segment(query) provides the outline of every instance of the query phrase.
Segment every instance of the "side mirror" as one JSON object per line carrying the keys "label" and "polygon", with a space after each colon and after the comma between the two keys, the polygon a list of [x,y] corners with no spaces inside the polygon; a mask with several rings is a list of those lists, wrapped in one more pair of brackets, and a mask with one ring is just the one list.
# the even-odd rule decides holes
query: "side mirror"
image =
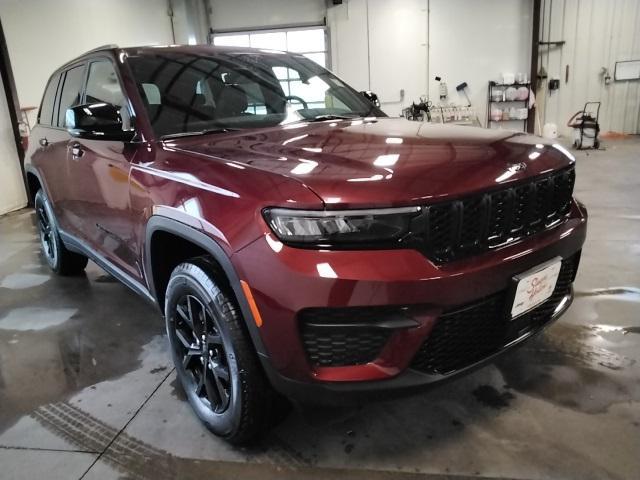
{"label": "side mirror", "polygon": [[380,108],[380,102],[378,97],[377,94],[371,91],[361,91],[360,94],[364,96],[367,100],[375,106]]}
{"label": "side mirror", "polygon": [[66,110],[66,126],[69,133],[75,137],[88,139],[107,140],[113,140],[127,142],[132,140],[136,132],[131,128],[128,115],[121,115],[121,107],[106,103],[97,103],[75,106]]}

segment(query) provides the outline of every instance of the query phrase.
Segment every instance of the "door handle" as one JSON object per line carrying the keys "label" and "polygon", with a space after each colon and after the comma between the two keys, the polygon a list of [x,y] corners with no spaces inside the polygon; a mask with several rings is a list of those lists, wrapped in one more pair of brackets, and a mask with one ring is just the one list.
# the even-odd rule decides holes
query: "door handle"
{"label": "door handle", "polygon": [[44,137],[39,139],[39,144],[43,147],[49,146],[48,145],[49,143],[46,137]]}
{"label": "door handle", "polygon": [[84,152],[84,151],[79,144],[75,144],[71,146],[71,151],[72,157],[73,159],[77,159],[83,156]]}

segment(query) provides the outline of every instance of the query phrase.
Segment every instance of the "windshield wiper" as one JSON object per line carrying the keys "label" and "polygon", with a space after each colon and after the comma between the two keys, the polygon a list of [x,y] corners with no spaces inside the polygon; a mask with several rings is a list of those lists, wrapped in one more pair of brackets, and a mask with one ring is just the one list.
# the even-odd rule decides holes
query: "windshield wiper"
{"label": "windshield wiper", "polygon": [[233,131],[237,131],[238,129],[223,127],[219,127],[215,128],[207,129],[197,131],[185,132],[180,132],[169,134],[164,135],[159,138],[162,140],[191,136],[196,136],[209,134],[216,133],[225,133]]}

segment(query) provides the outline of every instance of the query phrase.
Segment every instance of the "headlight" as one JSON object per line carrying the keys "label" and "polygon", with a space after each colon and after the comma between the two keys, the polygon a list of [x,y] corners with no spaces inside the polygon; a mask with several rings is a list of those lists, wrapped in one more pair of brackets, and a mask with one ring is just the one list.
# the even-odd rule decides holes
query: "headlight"
{"label": "headlight", "polygon": [[409,233],[411,219],[417,216],[421,211],[421,207],[406,207],[400,208],[361,210],[323,211],[298,210],[275,208],[263,210],[264,216],[267,222],[276,235],[283,243],[337,246],[347,247],[374,243],[387,244],[399,241]]}

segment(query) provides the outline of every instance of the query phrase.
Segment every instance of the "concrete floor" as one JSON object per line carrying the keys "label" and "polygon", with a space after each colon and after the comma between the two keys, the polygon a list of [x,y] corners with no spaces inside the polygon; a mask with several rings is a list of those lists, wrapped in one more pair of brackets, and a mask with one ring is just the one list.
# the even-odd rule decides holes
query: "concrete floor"
{"label": "concrete floor", "polygon": [[495,364],[424,394],[392,402],[373,404],[357,410],[294,412],[256,448],[234,449],[207,432],[197,421],[176,384],[159,315],[143,301],[91,263],[85,279],[52,277],[40,256],[32,212],[26,210],[0,218],[0,478],[94,479],[139,478],[304,479],[308,478],[383,479],[391,478],[640,479],[640,139],[606,142],[607,151],[578,153],[577,196],[589,206],[590,228],[576,285],[576,301],[566,315],[543,335]]}

